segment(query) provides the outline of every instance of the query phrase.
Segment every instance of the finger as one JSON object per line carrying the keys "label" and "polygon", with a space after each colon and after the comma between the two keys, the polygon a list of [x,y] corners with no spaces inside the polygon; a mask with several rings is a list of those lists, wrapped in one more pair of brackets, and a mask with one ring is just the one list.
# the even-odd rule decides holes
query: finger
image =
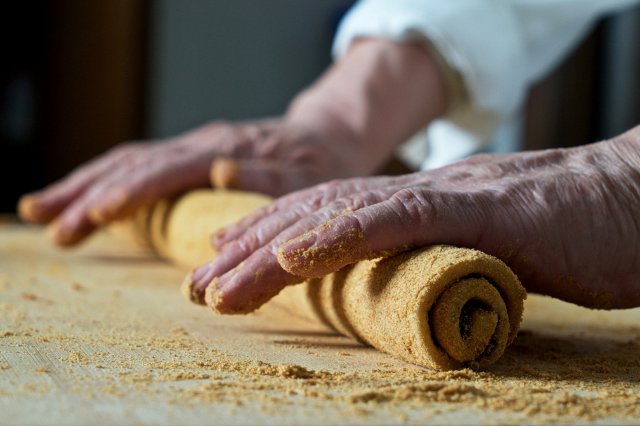
{"label": "finger", "polygon": [[183,295],[192,302],[200,304],[206,304],[221,313],[231,314],[248,313],[256,309],[275,295],[286,286],[302,281],[300,277],[295,277],[283,270],[278,263],[273,251],[269,252],[266,247],[253,254],[245,263],[239,264],[219,277],[215,274],[213,262],[208,263],[196,269],[186,277],[181,287]]}
{"label": "finger", "polygon": [[112,150],[104,156],[98,158],[78,168],[62,180],[38,192],[27,194],[21,198],[18,204],[18,213],[23,220],[33,223],[48,223],[56,217],[91,185],[106,173],[110,172],[122,159],[131,154],[138,147],[129,145]]}
{"label": "finger", "polygon": [[231,242],[224,246],[223,250],[204,268],[208,271],[194,288],[203,291],[213,277],[222,275],[244,261],[256,251],[268,244],[272,245],[275,250],[278,246],[294,236],[313,228],[319,224],[325,222],[347,210],[360,208],[364,205],[380,202],[379,194],[366,194],[356,200],[342,199],[336,201],[315,212],[312,206],[301,204],[297,208],[293,208],[288,211],[273,215],[259,222],[253,226],[237,240]]}
{"label": "finger", "polygon": [[294,276],[283,270],[276,260],[275,253],[263,248],[250,257],[246,262],[240,265],[235,269],[214,280],[206,289],[205,298],[206,304],[219,313],[226,314],[245,314],[254,311],[280,292],[286,286],[302,282],[302,278]]}
{"label": "finger", "polygon": [[287,271],[293,274],[306,277],[321,277],[338,270],[347,265],[357,261],[373,257],[374,250],[365,235],[357,216],[353,214],[345,214],[334,219],[289,241],[282,245],[277,254],[279,264]]}
{"label": "finger", "polygon": [[42,199],[40,193],[31,193],[22,196],[19,200],[17,207],[17,211],[19,216],[23,221],[31,223],[40,224],[48,223],[56,217],[64,208],[68,203],[70,199],[55,199],[48,203],[46,199]]}
{"label": "finger", "polygon": [[82,241],[93,232],[97,228],[97,224],[91,221],[88,215],[88,212],[93,202],[107,192],[107,188],[122,177],[124,173],[121,169],[115,174],[95,184],[87,191],[83,193],[66,208],[48,227],[48,236],[54,244],[64,247],[75,245]]}
{"label": "finger", "polygon": [[314,196],[317,199],[317,192],[315,188],[307,188],[279,198],[270,204],[259,209],[238,221],[212,233],[211,238],[211,244],[213,248],[219,251],[228,243],[239,238],[257,223],[267,217],[277,214],[283,210],[287,210],[293,205],[303,200],[313,203]]}
{"label": "finger", "polygon": [[300,203],[305,203],[310,206],[312,210],[320,208],[338,199],[367,191],[373,191],[383,188],[387,190],[393,186],[403,185],[404,181],[398,178],[378,177],[376,178],[358,178],[346,180],[336,180],[328,182],[309,188],[297,191],[278,199],[271,204],[260,209],[237,222],[221,229],[212,234],[211,243],[214,249],[221,251],[225,244],[238,239],[248,232],[258,223],[266,217],[272,216],[288,210]]}
{"label": "finger", "polygon": [[103,225],[129,216],[142,206],[150,204],[165,197],[169,197],[188,189],[204,186],[208,183],[207,178],[209,159],[188,156],[169,159],[165,155],[161,158],[140,160],[140,164],[134,163],[128,166],[126,170],[108,184],[103,186],[93,198],[87,208],[87,214],[93,223]]}
{"label": "finger", "polygon": [[84,213],[84,209],[80,207],[72,208],[64,211],[64,215],[49,224],[47,231],[48,238],[56,245],[62,247],[68,247],[76,245],[90,235],[97,227],[88,219]]}
{"label": "finger", "polygon": [[[265,233],[257,236],[250,240],[245,238],[241,241],[235,241],[226,245],[220,253],[211,261],[195,269],[191,275],[183,284],[185,288],[184,292],[190,300],[200,303],[204,300],[205,291],[214,279],[229,272],[238,266],[255,252],[269,243],[273,252],[284,242],[297,235],[315,227],[320,223],[338,214],[331,210],[337,206],[327,206],[321,214],[322,216],[315,215],[307,217],[301,220],[291,220],[290,224],[297,222],[289,228],[278,234],[279,229],[286,228],[276,225]],[[248,233],[245,235],[256,235]]]}
{"label": "finger", "polygon": [[230,270],[248,257],[253,252],[270,242],[275,238],[283,231],[305,217],[312,213],[310,206],[301,203],[293,206],[290,210],[278,212],[266,217],[255,224],[247,228],[245,232],[236,239],[229,242],[220,250],[216,258],[212,263],[212,267],[214,276],[218,276]]}
{"label": "finger", "polygon": [[[230,272],[239,265],[253,258],[258,251],[275,253],[280,245],[289,240],[306,232],[348,210],[358,209],[381,201],[388,194],[373,192],[360,194],[356,197],[346,197],[329,204],[312,214],[305,214],[302,209],[298,215],[292,215],[285,218],[275,217],[266,220],[255,225],[254,233],[248,232],[243,239],[229,243],[215,259],[195,270],[186,284],[185,294],[193,301],[202,301],[205,290],[216,277],[220,277]],[[245,284],[250,287],[263,285],[261,281],[252,282]],[[253,261],[259,271],[267,266],[261,265],[259,261]],[[272,262],[263,256],[264,262]],[[242,287],[238,287],[237,291],[242,291]],[[252,289],[246,289],[250,293]]]}
{"label": "finger", "polygon": [[39,192],[27,194],[20,198],[17,209],[20,216],[25,222],[43,224],[48,223],[56,217],[76,199],[92,184],[101,176],[97,174],[92,176],[84,175],[88,177],[83,180],[65,180],[59,183],[53,185]]}
{"label": "finger", "polygon": [[356,198],[338,200],[334,203],[301,220],[281,233],[268,244],[255,251],[248,257],[234,268],[216,278],[215,271],[211,268],[204,273],[206,279],[213,276],[212,280],[206,287],[204,299],[206,303],[219,313],[229,314],[248,313],[253,311],[276,295],[286,286],[301,282],[303,278],[287,272],[282,268],[277,259],[277,249],[285,241],[327,222],[339,212],[344,212],[346,207],[357,209],[369,205],[373,205],[383,199],[385,194],[372,192]]}
{"label": "finger", "polygon": [[260,208],[254,212],[244,217],[237,222],[226,226],[212,233],[210,237],[210,245],[217,251],[221,251],[228,242],[235,240],[254,224],[263,218],[275,212],[274,203],[273,203],[264,207]]}
{"label": "finger", "polygon": [[74,245],[82,241],[98,227],[98,224],[91,220],[89,213],[95,203],[100,200],[108,196],[114,188],[118,188],[120,184],[128,178],[129,174],[129,170],[125,168],[121,168],[115,170],[112,174],[105,176],[100,180],[96,182],[76,199],[59,215],[55,221],[50,224],[48,234],[51,240],[56,244],[62,246],[69,246]]}
{"label": "finger", "polygon": [[255,240],[257,235],[263,240],[269,237],[269,240],[297,220],[322,208],[335,201],[335,197],[342,194],[335,191],[328,195],[323,190],[306,191],[299,197],[289,197],[284,201],[280,199],[270,205],[264,207],[235,223],[213,233],[211,237],[211,244],[217,251],[222,251],[227,244],[237,243],[241,245],[245,244],[253,249],[259,248],[252,244],[248,244],[251,240]]}
{"label": "finger", "polygon": [[482,237],[482,226],[475,226],[484,222],[481,212],[472,203],[464,203],[464,199],[455,194],[430,194],[425,192],[403,189],[388,200],[336,218],[282,245],[278,251],[278,261],[285,270],[294,275],[308,277],[320,277],[336,271],[349,264],[408,248],[437,243],[452,244],[466,246],[475,245]]}

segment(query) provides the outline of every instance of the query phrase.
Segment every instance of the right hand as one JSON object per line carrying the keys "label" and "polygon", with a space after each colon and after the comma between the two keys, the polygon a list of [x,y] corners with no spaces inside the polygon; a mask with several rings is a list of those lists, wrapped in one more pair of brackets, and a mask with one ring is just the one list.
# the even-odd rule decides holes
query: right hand
{"label": "right hand", "polygon": [[277,196],[335,177],[348,176],[360,169],[346,163],[345,158],[357,158],[352,155],[344,155],[344,150],[351,146],[347,132],[340,132],[330,126],[316,127],[283,119],[240,123],[213,123],[162,143],[151,142],[122,144],[75,170],[70,175],[40,191],[22,197],[19,206],[19,214],[24,220],[35,223],[50,223],[49,234],[53,242],[61,246],[75,245],[101,226],[130,215],[140,207],[194,188],[208,186],[211,179],[217,186],[230,187]]}
{"label": "right hand", "polygon": [[528,291],[556,297],[569,302],[600,309],[627,308],[640,306],[640,181],[640,131],[639,127],[608,141],[575,148],[502,154],[483,154],[437,169],[401,176],[386,176],[338,180],[286,195],[218,232],[211,238],[217,257],[193,272],[187,281],[192,300],[205,302],[221,313],[246,313],[255,310],[285,287],[308,278],[322,277],[363,259],[436,244],[445,244],[478,249],[501,259],[514,271]]}

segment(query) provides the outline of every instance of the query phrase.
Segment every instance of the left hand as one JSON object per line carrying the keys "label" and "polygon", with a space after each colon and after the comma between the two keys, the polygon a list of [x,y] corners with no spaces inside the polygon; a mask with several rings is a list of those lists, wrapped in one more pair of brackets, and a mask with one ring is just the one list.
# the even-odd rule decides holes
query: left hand
{"label": "left hand", "polygon": [[399,250],[435,244],[446,244],[476,248],[502,259],[513,269],[528,290],[590,307],[615,308],[640,306],[640,215],[640,131],[639,127],[613,140],[577,148],[498,155],[479,155],[440,169],[397,177],[378,177],[334,181],[288,195],[213,236],[212,243],[220,252],[216,259],[194,271],[191,277],[194,293],[218,311],[224,313],[246,313],[256,309],[288,285],[302,281],[306,277],[320,277],[360,260]]}

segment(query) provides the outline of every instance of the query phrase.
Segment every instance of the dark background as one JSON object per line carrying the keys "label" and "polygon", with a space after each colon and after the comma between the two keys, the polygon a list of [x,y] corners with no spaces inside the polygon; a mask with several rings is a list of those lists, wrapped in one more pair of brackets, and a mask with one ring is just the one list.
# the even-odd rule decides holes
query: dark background
{"label": "dark background", "polygon": [[[25,0],[4,2],[0,18],[1,46],[4,57],[0,69],[0,211],[13,211],[19,195],[62,177],[76,166],[122,141],[167,137],[212,119],[238,119],[281,114],[292,96],[308,84],[329,64],[331,40],[340,17],[353,2],[349,0],[147,0]],[[640,121],[640,8],[601,23],[576,51],[554,73],[533,88],[526,106],[522,146],[527,149],[577,145],[610,137]]]}

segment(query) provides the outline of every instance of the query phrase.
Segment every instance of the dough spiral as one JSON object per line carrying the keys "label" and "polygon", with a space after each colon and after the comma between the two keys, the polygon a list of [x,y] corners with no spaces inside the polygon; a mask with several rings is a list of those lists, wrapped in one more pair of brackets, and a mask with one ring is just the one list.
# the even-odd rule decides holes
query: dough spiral
{"label": "dough spiral", "polygon": [[[464,367],[484,367],[496,361],[516,336],[521,321],[526,293],[513,272],[501,260],[477,250],[439,245],[398,254],[390,257],[363,261],[320,279],[316,279],[284,289],[267,307],[281,306],[293,314],[324,323],[335,330],[409,362],[437,369],[452,369]],[[269,202],[267,197],[236,192],[202,190],[187,194],[173,203],[163,202],[143,213],[148,219],[138,219],[136,223],[147,223],[146,235],[135,240],[149,242],[159,254],[181,265],[192,268],[214,256],[207,239],[211,232],[242,217],[251,211]],[[141,227],[130,227],[139,232]]]}
{"label": "dough spiral", "polygon": [[308,282],[303,285],[287,289],[279,296],[279,302],[298,307],[296,311],[313,312],[315,317],[338,331],[412,363],[437,369],[476,368],[486,367],[499,359],[516,336],[521,322],[526,293],[513,272],[500,260],[477,250],[439,245],[403,253],[384,259],[364,261],[321,279]]}

